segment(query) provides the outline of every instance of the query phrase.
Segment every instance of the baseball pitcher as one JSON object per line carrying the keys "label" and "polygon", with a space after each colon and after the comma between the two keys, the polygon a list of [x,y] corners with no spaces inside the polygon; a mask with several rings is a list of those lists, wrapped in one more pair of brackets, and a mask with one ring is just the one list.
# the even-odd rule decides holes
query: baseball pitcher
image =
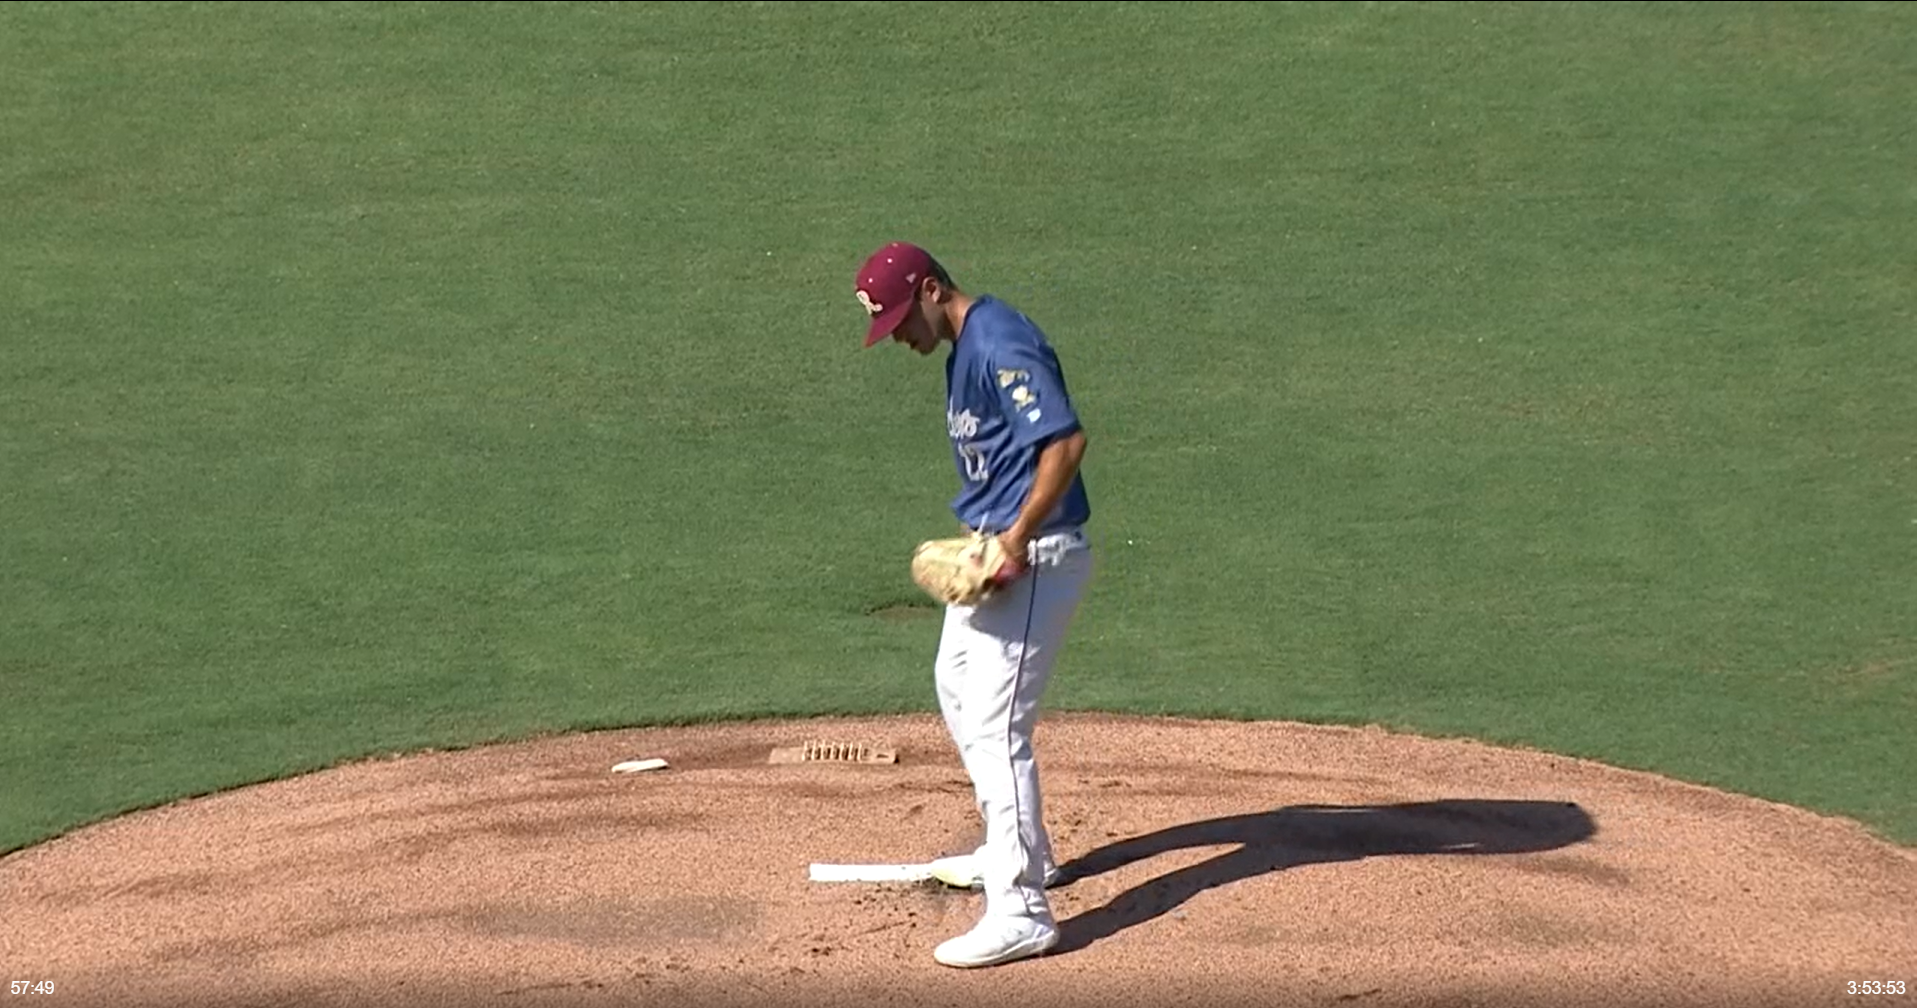
{"label": "baseball pitcher", "polygon": [[911,557],[911,575],[947,608],[933,673],[942,715],[972,781],[985,840],[975,853],[936,861],[934,872],[948,884],[983,888],[986,911],[974,929],[937,946],[935,960],[954,967],[987,966],[1045,953],[1059,936],[1045,889],[1056,876],[1031,743],[1040,701],[1092,572],[1092,553],[1083,527],[1091,514],[1080,467],[1087,442],[1056,355],[1038,326],[1014,307],[989,295],[968,296],[923,248],[896,241],[871,254],[856,274],[855,293],[870,317],[865,347],[889,338],[926,356],[950,343],[946,361],[946,426],[960,489],[950,504],[966,533],[923,543]]}

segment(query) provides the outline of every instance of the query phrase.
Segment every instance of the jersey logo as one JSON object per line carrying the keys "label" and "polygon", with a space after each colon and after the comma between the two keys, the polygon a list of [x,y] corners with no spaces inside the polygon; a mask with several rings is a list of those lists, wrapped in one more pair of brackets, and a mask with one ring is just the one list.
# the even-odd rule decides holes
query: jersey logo
{"label": "jersey logo", "polygon": [[948,424],[948,436],[954,439],[968,439],[977,436],[979,425],[979,418],[968,409],[955,414],[948,410],[947,416]]}
{"label": "jersey logo", "polygon": [[997,373],[998,384],[1000,388],[1007,388],[1015,382],[1029,379],[1029,374],[1022,370],[1000,369]]}
{"label": "jersey logo", "polygon": [[1016,408],[1022,409],[1032,404],[1036,400],[1036,396],[1027,386],[1020,386],[1012,391],[1012,400]]}

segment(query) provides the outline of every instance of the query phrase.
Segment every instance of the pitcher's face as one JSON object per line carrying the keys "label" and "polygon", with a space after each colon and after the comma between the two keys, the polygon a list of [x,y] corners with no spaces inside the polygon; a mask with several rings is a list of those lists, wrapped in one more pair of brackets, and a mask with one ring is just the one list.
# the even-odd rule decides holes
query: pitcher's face
{"label": "pitcher's face", "polygon": [[935,350],[939,341],[939,336],[934,327],[927,309],[927,303],[922,299],[916,301],[892,336],[893,341],[909,347],[921,355],[929,355]]}

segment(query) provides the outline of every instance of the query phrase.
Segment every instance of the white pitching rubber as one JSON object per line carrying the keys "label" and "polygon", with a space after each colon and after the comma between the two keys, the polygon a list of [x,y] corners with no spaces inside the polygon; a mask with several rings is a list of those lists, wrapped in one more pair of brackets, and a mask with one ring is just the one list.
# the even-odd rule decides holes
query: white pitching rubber
{"label": "white pitching rubber", "polygon": [[613,773],[630,773],[641,772],[665,768],[668,764],[666,760],[659,758],[627,761],[616,764],[611,768]]}
{"label": "white pitching rubber", "polygon": [[812,863],[810,867],[810,880],[816,882],[916,882],[931,878],[931,866],[927,864],[830,864]]}

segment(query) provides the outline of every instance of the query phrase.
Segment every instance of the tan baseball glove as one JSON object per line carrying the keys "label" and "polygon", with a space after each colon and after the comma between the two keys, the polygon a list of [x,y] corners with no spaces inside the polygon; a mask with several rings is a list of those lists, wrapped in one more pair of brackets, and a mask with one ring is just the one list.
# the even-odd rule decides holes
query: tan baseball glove
{"label": "tan baseball glove", "polygon": [[931,540],[921,543],[913,552],[910,567],[913,580],[933,598],[949,605],[971,605],[987,599],[997,588],[1014,579],[1022,572],[1022,566],[1007,554],[996,536],[972,534],[958,537]]}

